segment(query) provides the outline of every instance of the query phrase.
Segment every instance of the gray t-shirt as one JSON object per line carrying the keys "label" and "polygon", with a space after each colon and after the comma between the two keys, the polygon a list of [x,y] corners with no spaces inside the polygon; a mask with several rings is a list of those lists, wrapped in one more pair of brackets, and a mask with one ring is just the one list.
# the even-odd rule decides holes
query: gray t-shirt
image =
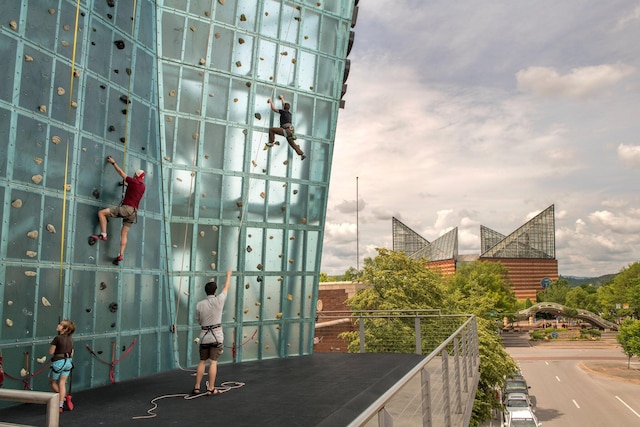
{"label": "gray t-shirt", "polygon": [[[221,324],[222,320],[222,315],[224,304],[228,293],[222,292],[218,295],[210,295],[205,299],[198,302],[196,306],[196,322],[202,326],[211,326]],[[216,343],[216,339],[218,343],[223,343],[223,330],[221,326],[217,328],[213,329],[213,334],[205,330],[200,330],[200,343],[203,344]]]}

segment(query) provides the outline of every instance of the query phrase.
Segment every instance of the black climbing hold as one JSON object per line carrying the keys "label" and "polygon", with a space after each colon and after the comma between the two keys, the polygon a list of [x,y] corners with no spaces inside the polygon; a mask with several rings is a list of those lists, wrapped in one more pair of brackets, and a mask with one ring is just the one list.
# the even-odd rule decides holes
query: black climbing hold
{"label": "black climbing hold", "polygon": [[115,5],[115,0],[107,0],[107,5],[110,7],[114,7]]}
{"label": "black climbing hold", "polygon": [[119,99],[124,103],[126,104],[130,103],[130,102],[127,95],[121,95]]}
{"label": "black climbing hold", "polygon": [[116,324],[115,322],[110,325],[113,329],[116,325]]}
{"label": "black climbing hold", "polygon": [[117,40],[113,42],[117,48],[121,50],[125,48],[125,44],[124,41],[120,40]]}
{"label": "black climbing hold", "polygon": [[261,120],[261,115],[260,113],[256,113],[255,116],[256,119]]}
{"label": "black climbing hold", "polygon": [[129,75],[130,77],[131,73],[131,69],[130,68],[126,68],[125,70],[128,76]]}
{"label": "black climbing hold", "polygon": [[97,353],[98,354],[100,355],[104,352],[102,350],[98,350]]}
{"label": "black climbing hold", "polygon": [[124,143],[126,142],[126,138],[125,137],[121,137],[120,140],[123,144]]}
{"label": "black climbing hold", "polygon": [[104,85],[100,85],[100,88],[104,90],[105,88],[106,90],[106,86]]}
{"label": "black climbing hold", "polygon": [[94,41],[93,42],[92,40],[91,45],[95,46],[96,45]]}
{"label": "black climbing hold", "polygon": [[122,348],[122,352],[126,351],[126,346],[123,345]]}
{"label": "black climbing hold", "polygon": [[111,19],[114,17],[110,14],[107,14],[107,16],[110,20]]}
{"label": "black climbing hold", "polygon": [[108,129],[110,133],[111,132],[112,132],[116,130],[115,126],[114,125],[110,125]]}
{"label": "black climbing hold", "polygon": [[126,115],[127,113],[127,109],[123,109],[122,112],[122,114]]}
{"label": "black climbing hold", "polygon": [[105,282],[101,282],[100,285],[100,290],[103,290],[107,288],[107,286]]}
{"label": "black climbing hold", "polygon": [[87,313],[89,313],[93,310],[91,308],[87,308],[85,309]]}
{"label": "black climbing hold", "polygon": [[262,277],[258,276],[260,277],[257,277],[257,281],[260,282],[262,282]]}
{"label": "black climbing hold", "polygon": [[114,69],[114,71],[117,75],[119,72],[119,70],[118,69]]}
{"label": "black climbing hold", "polygon": [[251,252],[252,251],[252,247],[251,246],[247,246],[247,252]]}
{"label": "black climbing hold", "polygon": [[92,236],[91,235],[88,239],[88,244],[92,246],[96,244],[95,243],[98,241]]}
{"label": "black climbing hold", "polygon": [[143,150],[147,149],[143,146],[142,148],[141,146],[141,150],[145,151]]}
{"label": "black climbing hold", "polygon": [[100,195],[100,194],[99,190],[95,189],[94,189],[92,193],[93,196],[97,199],[99,199]]}
{"label": "black climbing hold", "polygon": [[113,313],[115,313],[116,312],[118,308],[118,304],[116,302],[112,302],[109,306],[109,310]]}

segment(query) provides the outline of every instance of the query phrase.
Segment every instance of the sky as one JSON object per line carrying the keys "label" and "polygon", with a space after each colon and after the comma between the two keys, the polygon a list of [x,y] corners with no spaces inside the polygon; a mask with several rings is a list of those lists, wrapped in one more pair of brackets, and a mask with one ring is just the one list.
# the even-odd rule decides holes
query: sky
{"label": "sky", "polygon": [[489,1],[467,0],[360,0],[344,110],[340,110],[334,148],[323,247],[322,272],[337,276],[351,267],[362,269],[365,258],[377,256],[376,248],[392,249],[392,216],[431,242],[454,227],[458,227],[460,254],[480,254],[480,225],[508,235],[551,204],[555,206],[556,246],[559,273],[564,276],[591,277],[615,273],[640,258],[640,0],[495,0]]}

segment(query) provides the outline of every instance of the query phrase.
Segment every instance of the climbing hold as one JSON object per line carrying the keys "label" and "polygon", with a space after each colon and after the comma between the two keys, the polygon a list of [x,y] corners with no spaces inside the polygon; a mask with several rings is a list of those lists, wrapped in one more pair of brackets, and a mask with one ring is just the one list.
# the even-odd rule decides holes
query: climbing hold
{"label": "climbing hold", "polygon": [[298,190],[296,189],[294,189],[293,192],[294,195],[298,194]]}
{"label": "climbing hold", "polygon": [[199,137],[199,133],[195,133],[192,135],[192,139],[197,140]]}
{"label": "climbing hold", "polygon": [[25,377],[30,373],[24,368],[23,367],[20,371],[20,373],[21,377]]}
{"label": "climbing hold", "polygon": [[243,205],[242,201],[237,201],[236,204],[238,208],[241,208]]}
{"label": "climbing hold", "polygon": [[120,111],[123,113],[121,114],[126,115],[127,113],[127,109],[126,108]]}
{"label": "climbing hold", "polygon": [[84,310],[88,313],[89,313],[93,310],[91,308],[87,308]]}
{"label": "climbing hold", "polygon": [[94,189],[92,193],[93,196],[97,199],[101,198],[100,197],[100,193],[99,190],[95,189]]}
{"label": "climbing hold", "polygon": [[204,58],[200,58],[199,62],[201,66],[202,65],[205,65],[206,63],[206,59]]}
{"label": "climbing hold", "polygon": [[11,20],[10,23],[10,28],[13,30],[17,30],[17,22],[15,20]]}
{"label": "climbing hold", "polygon": [[196,344],[199,344],[200,343],[200,339],[201,338],[198,337],[194,338],[193,342]]}
{"label": "climbing hold", "polygon": [[264,281],[263,280],[263,278],[259,276],[258,278],[257,276],[257,281],[260,282]]}
{"label": "climbing hold", "polygon": [[61,45],[65,47],[68,47],[69,46],[69,42],[65,40],[63,40],[62,42],[61,40]]}
{"label": "climbing hold", "polygon": [[259,302],[255,302],[255,305],[259,307],[260,305],[261,307],[261,303]]}
{"label": "climbing hold", "polygon": [[264,199],[265,199],[266,195],[265,192],[261,192],[260,195],[261,198]]}
{"label": "climbing hold", "polygon": [[252,247],[249,245],[248,245],[246,250],[248,251],[246,252],[250,252],[248,253],[252,252]]}
{"label": "climbing hold", "polygon": [[283,315],[280,311],[279,313],[277,313],[275,317],[278,319],[282,318],[282,314]]}
{"label": "climbing hold", "polygon": [[69,31],[70,29],[70,25],[66,24],[63,26],[63,28],[65,31]]}
{"label": "climbing hold", "polygon": [[118,304],[115,302],[111,302],[113,303],[109,304],[109,310],[113,313],[115,313],[118,309]]}
{"label": "climbing hold", "polygon": [[261,120],[261,114],[259,113],[255,113],[254,117],[259,120]]}
{"label": "climbing hold", "polygon": [[10,306],[14,305],[13,304],[13,302],[14,301],[11,300],[7,301],[7,305]]}
{"label": "climbing hold", "polygon": [[99,286],[100,290],[103,290],[107,288],[107,286],[105,282],[101,282]]}
{"label": "climbing hold", "polygon": [[45,356],[36,359],[39,364],[43,364],[47,359],[47,358],[46,354]]}
{"label": "climbing hold", "polygon": [[291,301],[293,300],[293,296],[290,294],[287,295],[287,300]]}
{"label": "climbing hold", "polygon": [[288,52],[286,51],[285,51],[280,54],[283,56],[288,56]]}
{"label": "climbing hold", "polygon": [[75,71],[74,69],[74,73],[73,73],[76,78],[80,77],[80,71],[76,69]]}
{"label": "climbing hold", "polygon": [[249,88],[251,88],[252,84],[251,82],[246,82],[245,85],[246,86]]}
{"label": "climbing hold", "polygon": [[114,41],[114,43],[117,48],[121,50],[125,48],[125,44],[123,40],[118,40]]}
{"label": "climbing hold", "polygon": [[112,322],[111,326],[110,324],[111,328],[114,328],[116,325],[115,321],[113,324]]}
{"label": "climbing hold", "polygon": [[241,14],[240,19],[241,22],[245,22],[247,19],[245,15],[246,14]]}
{"label": "climbing hold", "polygon": [[286,183],[286,182],[282,184],[282,187],[285,188],[287,187],[288,183]]}
{"label": "climbing hold", "polygon": [[24,272],[25,276],[29,277],[33,277],[37,275],[38,274],[34,271],[28,270]]}
{"label": "climbing hold", "polygon": [[115,0],[107,0],[107,5],[110,7],[114,7],[115,5]]}
{"label": "climbing hold", "polygon": [[57,89],[57,93],[60,97],[61,96],[65,94],[65,89],[61,87],[58,87]]}
{"label": "climbing hold", "polygon": [[28,250],[27,252],[26,250],[26,255],[31,258],[35,258],[37,256],[37,252]]}
{"label": "climbing hold", "polygon": [[113,17],[113,15],[111,14],[107,14],[107,17],[110,19],[114,18]]}
{"label": "climbing hold", "polygon": [[125,71],[128,76],[130,76],[132,72],[131,68],[127,67],[126,69],[125,67]]}
{"label": "climbing hold", "polygon": [[12,327],[13,325],[13,321],[11,319],[7,318],[5,321],[5,322],[8,327]]}
{"label": "climbing hold", "polygon": [[73,101],[71,103],[71,107],[73,108],[77,108],[78,105],[77,102]]}
{"label": "climbing hold", "polygon": [[211,263],[210,266],[211,269],[214,270],[216,269],[216,265],[215,263]]}
{"label": "climbing hold", "polygon": [[61,138],[59,136],[55,135],[51,137],[51,141],[55,144],[59,144],[61,142]]}
{"label": "climbing hold", "polygon": [[238,40],[239,44],[244,44],[245,42],[246,41],[242,38],[239,38]]}
{"label": "climbing hold", "polygon": [[48,11],[50,15],[54,15],[56,11],[54,10],[56,9],[51,8],[49,9],[48,10]]}
{"label": "climbing hold", "polygon": [[208,17],[210,16],[210,12],[209,11],[205,11],[204,14],[207,18]]}
{"label": "climbing hold", "polygon": [[291,240],[293,240],[291,241],[295,240],[295,236],[292,236],[288,239]]}
{"label": "climbing hold", "polygon": [[286,211],[286,205],[282,205],[281,207],[281,211],[284,212]]}
{"label": "climbing hold", "polygon": [[34,160],[35,163],[39,165],[43,162],[43,159],[38,157],[35,157]]}
{"label": "climbing hold", "polygon": [[122,95],[119,97],[120,101],[121,101],[126,104],[129,104],[130,102],[127,95]]}
{"label": "climbing hold", "polygon": [[263,265],[262,264],[258,264],[257,267],[258,270],[262,270],[263,269]]}
{"label": "climbing hold", "polygon": [[204,231],[200,231],[199,233],[200,237],[205,237],[205,233]]}
{"label": "climbing hold", "polygon": [[307,220],[304,216],[302,219],[301,217],[301,222],[302,224],[306,224],[307,222]]}
{"label": "climbing hold", "polygon": [[179,245],[175,244],[171,246],[174,248],[177,248],[178,246]]}
{"label": "climbing hold", "polygon": [[289,160],[285,160],[284,162],[283,160],[283,165],[285,165],[285,166],[289,164]]}
{"label": "climbing hold", "polygon": [[46,105],[40,105],[38,108],[38,110],[42,113],[46,113],[47,109]]}
{"label": "climbing hold", "polygon": [[47,224],[46,228],[50,233],[55,234],[56,232],[56,231],[55,227],[51,224]]}
{"label": "climbing hold", "polygon": [[278,282],[282,282],[284,280],[283,277],[278,277],[277,280]]}
{"label": "climbing hold", "polygon": [[21,199],[16,199],[10,204],[15,208],[21,208],[23,204],[23,203]]}
{"label": "climbing hold", "polygon": [[294,261],[293,259],[289,259],[288,261],[291,265],[292,263],[293,265]]}
{"label": "climbing hold", "polygon": [[217,32],[214,34],[214,36],[217,40],[218,39],[221,37],[221,34]]}
{"label": "climbing hold", "polygon": [[67,191],[71,191],[72,187],[71,184],[67,184],[65,187],[66,192]]}
{"label": "climbing hold", "polygon": [[25,61],[28,62],[33,62],[33,57],[29,56],[30,55],[25,55]]}
{"label": "climbing hold", "polygon": [[248,314],[249,310],[250,309],[245,308],[244,310],[244,314]]}
{"label": "climbing hold", "polygon": [[245,135],[248,135],[248,131],[249,130],[245,129],[241,132]]}
{"label": "climbing hold", "polygon": [[44,295],[41,299],[42,305],[46,307],[50,307],[51,305],[47,298],[44,297]]}
{"label": "climbing hold", "polygon": [[173,97],[176,96],[176,90],[170,90],[169,92],[169,96]]}
{"label": "climbing hold", "polygon": [[179,177],[178,177],[175,179],[179,182],[180,182],[184,181]]}
{"label": "climbing hold", "polygon": [[257,167],[257,162],[254,160],[252,160],[252,165],[255,167]]}
{"label": "climbing hold", "polygon": [[242,65],[241,61],[236,61],[235,65],[239,68],[239,67],[243,66]]}
{"label": "climbing hold", "polygon": [[121,137],[120,140],[120,142],[124,143],[122,144],[126,143],[126,139],[125,137]]}
{"label": "climbing hold", "polygon": [[292,58],[291,62],[293,63],[291,64],[296,64],[297,60],[294,58]]}
{"label": "climbing hold", "polygon": [[38,238],[38,232],[37,230],[33,230],[27,233],[27,237],[28,237],[35,240],[36,239]]}
{"label": "climbing hold", "polygon": [[211,256],[215,256],[213,257],[217,256],[217,251],[211,251]]}

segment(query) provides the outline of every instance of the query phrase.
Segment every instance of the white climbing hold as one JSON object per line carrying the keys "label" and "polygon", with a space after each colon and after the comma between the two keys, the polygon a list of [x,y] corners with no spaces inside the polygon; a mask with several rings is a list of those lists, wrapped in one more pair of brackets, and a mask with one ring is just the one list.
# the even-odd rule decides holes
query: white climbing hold
{"label": "white climbing hold", "polygon": [[199,344],[200,343],[200,339],[201,338],[198,337],[194,338],[193,342],[196,344]]}
{"label": "white climbing hold", "polygon": [[216,269],[216,265],[215,263],[211,263],[210,266],[211,269],[214,270]]}
{"label": "white climbing hold", "polygon": [[25,61],[28,62],[33,62],[33,57],[29,56],[30,55],[25,55]]}
{"label": "white climbing hold", "polygon": [[42,305],[46,307],[50,307],[51,305],[47,298],[43,296],[41,299]]}
{"label": "white climbing hold", "polygon": [[36,359],[39,364],[43,364],[47,359],[47,358],[46,354],[45,356]]}
{"label": "white climbing hold", "polygon": [[5,322],[8,327],[12,327],[13,325],[13,321],[11,319],[7,318],[5,321]]}
{"label": "white climbing hold", "polygon": [[287,300],[291,301],[293,300],[293,296],[290,294],[287,295]]}
{"label": "white climbing hold", "polygon": [[32,176],[32,182],[36,183],[34,184],[39,184],[41,183],[43,179],[42,175],[38,174]]}
{"label": "white climbing hold", "polygon": [[36,276],[37,273],[34,271],[28,270],[24,272],[25,276],[32,277]]}
{"label": "white climbing hold", "polygon": [[199,137],[199,133],[195,133],[192,135],[192,139],[197,140]]}
{"label": "white climbing hold", "polygon": [[41,113],[46,113],[47,109],[46,105],[40,105],[38,108]]}
{"label": "white climbing hold", "polygon": [[177,248],[178,246],[179,245],[175,244],[171,246],[174,248]]}
{"label": "white climbing hold", "polygon": [[13,305],[13,301],[12,300],[8,300],[7,303],[8,306],[12,306]]}
{"label": "white climbing hold", "polygon": [[27,252],[26,250],[26,255],[31,258],[35,258],[37,256],[37,252],[29,250]]}
{"label": "white climbing hold", "polygon": [[204,58],[200,58],[200,62],[199,60],[200,65],[205,65],[206,63],[206,59]]}
{"label": "white climbing hold", "polygon": [[23,367],[20,371],[20,373],[21,377],[25,377],[30,373],[24,368]]}
{"label": "white climbing hold", "polygon": [[11,204],[14,208],[18,208],[18,209],[22,207],[23,203],[21,199],[15,199]]}
{"label": "white climbing hold", "polygon": [[64,95],[66,91],[65,90],[63,87],[58,87],[57,90],[57,94],[60,96]]}
{"label": "white climbing hold", "polygon": [[28,237],[35,240],[36,239],[38,238],[38,232],[37,230],[33,230],[27,233],[27,237]]}
{"label": "white climbing hold", "polygon": [[216,255],[217,257],[217,251],[211,251],[211,256],[215,257]]}
{"label": "white climbing hold", "polygon": [[55,234],[56,232],[56,231],[55,227],[51,224],[47,224],[46,228],[50,233]]}
{"label": "white climbing hold", "polygon": [[35,157],[34,160],[35,163],[39,165],[43,162],[43,159],[38,157]]}
{"label": "white climbing hold", "polygon": [[204,231],[200,231],[199,233],[200,237],[205,237],[205,233]]}
{"label": "white climbing hold", "polygon": [[17,22],[15,20],[11,20],[10,23],[10,28],[13,30],[17,30]]}

